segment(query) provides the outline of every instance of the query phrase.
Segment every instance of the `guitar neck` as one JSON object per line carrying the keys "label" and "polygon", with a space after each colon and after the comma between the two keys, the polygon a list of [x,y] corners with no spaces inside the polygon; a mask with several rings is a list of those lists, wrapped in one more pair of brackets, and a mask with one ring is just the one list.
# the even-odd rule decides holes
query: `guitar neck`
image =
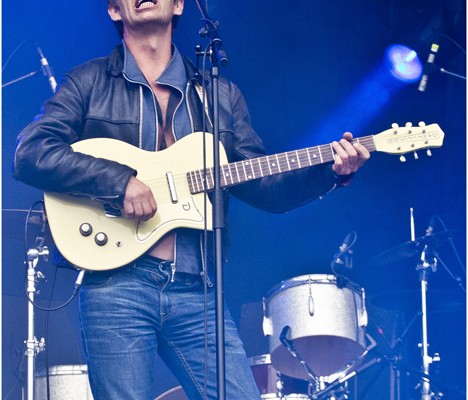
{"label": "guitar neck", "polygon": [[[331,144],[326,144],[267,156],[244,160],[227,164],[221,166],[220,182],[222,187],[226,187],[269,176],[322,164],[333,162],[335,153]],[[191,171],[187,173],[187,177],[191,194],[195,194],[210,190],[214,188],[214,172],[212,168]],[[363,145],[371,152],[376,150],[373,135],[352,139],[351,143],[359,143]]]}

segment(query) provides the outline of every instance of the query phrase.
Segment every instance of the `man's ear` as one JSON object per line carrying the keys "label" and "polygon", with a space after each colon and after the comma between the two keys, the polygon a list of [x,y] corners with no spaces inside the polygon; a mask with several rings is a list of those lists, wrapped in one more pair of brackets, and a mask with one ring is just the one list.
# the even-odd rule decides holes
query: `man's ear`
{"label": "man's ear", "polygon": [[118,6],[109,5],[108,8],[108,13],[112,21],[121,21],[121,18]]}
{"label": "man's ear", "polygon": [[184,0],[176,0],[175,6],[176,6],[174,11],[174,15],[182,15],[184,7]]}

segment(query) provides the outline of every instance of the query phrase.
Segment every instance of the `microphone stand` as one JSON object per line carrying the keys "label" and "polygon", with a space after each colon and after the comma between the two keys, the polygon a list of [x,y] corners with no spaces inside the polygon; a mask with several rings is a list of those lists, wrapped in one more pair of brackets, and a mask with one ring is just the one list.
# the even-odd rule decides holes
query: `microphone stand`
{"label": "microphone stand", "polygon": [[226,54],[222,49],[222,42],[219,37],[217,29],[218,23],[208,18],[207,13],[205,9],[199,0],[195,0],[202,16],[202,20],[204,24],[199,33],[203,37],[208,37],[210,41],[209,51],[211,63],[211,71],[213,115],[213,169],[214,173],[213,204],[213,221],[216,280],[216,346],[217,396],[217,400],[225,400],[226,394],[225,379],[224,308],[223,285],[223,275],[222,232],[224,228],[224,204],[220,181],[220,156],[219,115],[219,65],[225,66],[228,61]]}
{"label": "microphone stand", "polygon": [[15,83],[36,75],[38,72],[39,74],[39,70],[36,70],[24,75],[17,78],[8,82],[4,83],[2,86],[2,88],[6,87]]}

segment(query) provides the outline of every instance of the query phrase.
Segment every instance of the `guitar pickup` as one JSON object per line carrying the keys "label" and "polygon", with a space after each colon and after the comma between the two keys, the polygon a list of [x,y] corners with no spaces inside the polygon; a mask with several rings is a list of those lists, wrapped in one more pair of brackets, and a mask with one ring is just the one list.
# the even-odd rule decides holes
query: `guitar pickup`
{"label": "guitar pickup", "polygon": [[174,181],[174,177],[172,173],[171,172],[167,172],[166,175],[167,182],[169,187],[169,191],[172,203],[175,204],[178,202],[178,198],[177,195]]}
{"label": "guitar pickup", "polygon": [[104,212],[106,217],[116,218],[122,216],[122,212],[120,209],[113,207],[109,204],[108,203],[104,203],[103,208],[104,206]]}

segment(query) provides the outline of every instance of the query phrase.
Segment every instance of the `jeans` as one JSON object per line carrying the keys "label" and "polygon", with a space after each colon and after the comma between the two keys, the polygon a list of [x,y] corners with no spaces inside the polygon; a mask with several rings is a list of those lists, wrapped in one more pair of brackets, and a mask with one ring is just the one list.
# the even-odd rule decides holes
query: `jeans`
{"label": "jeans", "polygon": [[[80,293],[80,315],[83,343],[87,359],[90,384],[95,400],[154,400],[156,391],[154,384],[156,353],[160,356],[181,384],[190,400],[217,399],[215,319],[215,290],[208,287],[207,300],[207,318],[205,327],[204,308],[204,287],[201,277],[177,272],[172,278],[170,266],[147,257],[139,260],[133,265],[110,271],[86,273]],[[261,398],[235,325],[227,309],[225,307],[225,344],[226,400],[252,400]],[[207,335],[207,353],[205,349],[205,331]]]}

